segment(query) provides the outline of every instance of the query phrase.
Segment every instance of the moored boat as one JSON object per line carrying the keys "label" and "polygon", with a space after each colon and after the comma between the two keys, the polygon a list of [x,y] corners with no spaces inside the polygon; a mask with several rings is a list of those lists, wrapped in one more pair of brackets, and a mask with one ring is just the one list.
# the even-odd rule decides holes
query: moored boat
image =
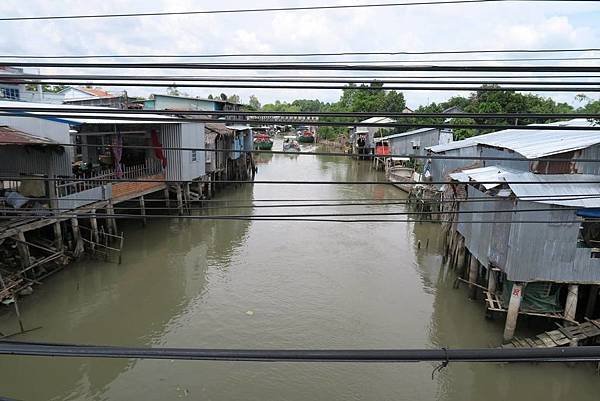
{"label": "moored boat", "polygon": [[302,127],[298,127],[297,134],[296,138],[298,142],[303,143],[314,143],[315,141],[315,136],[313,131],[311,127],[305,126],[300,126]]}
{"label": "moored boat", "polygon": [[273,141],[269,135],[265,133],[259,133],[254,135],[254,149],[257,150],[271,150],[273,145]]}

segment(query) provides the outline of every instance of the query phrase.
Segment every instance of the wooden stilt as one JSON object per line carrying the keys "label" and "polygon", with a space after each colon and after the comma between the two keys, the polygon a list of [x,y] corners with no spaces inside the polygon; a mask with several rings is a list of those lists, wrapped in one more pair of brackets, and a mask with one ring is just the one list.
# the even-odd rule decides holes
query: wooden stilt
{"label": "wooden stilt", "polygon": [[[114,235],[118,234],[117,233],[117,227],[116,218],[114,217],[109,217],[107,220],[108,226],[108,230],[109,234]],[[113,204],[111,200],[109,200],[106,210],[108,215],[112,216],[116,216],[115,215]]]}
{"label": "wooden stilt", "polygon": [[21,261],[21,266],[23,270],[30,266],[31,262],[31,257],[29,247],[26,241],[23,231],[19,231],[17,235],[17,248]]}
{"label": "wooden stilt", "polygon": [[144,196],[141,196],[139,200],[140,202],[140,210],[142,217],[142,222],[144,227],[146,226],[147,222],[146,216],[145,201]]}
{"label": "wooden stilt", "polygon": [[168,186],[164,191],[165,203],[167,209],[171,208],[170,207],[170,194]]}
{"label": "wooden stilt", "polygon": [[477,287],[472,283],[476,283],[477,281],[479,269],[479,262],[475,256],[471,255],[470,263],[469,268],[469,275],[468,279],[469,283],[469,298],[476,299]]}
{"label": "wooden stilt", "polygon": [[497,279],[496,272],[490,265],[488,268],[488,284],[487,288],[489,293],[493,294],[496,292],[497,288]]}
{"label": "wooden stilt", "polygon": [[578,298],[578,291],[579,287],[576,283],[568,286],[568,290],[567,297],[565,305],[565,309],[564,316],[566,320],[571,320],[571,321],[575,320],[577,308]]}
{"label": "wooden stilt", "polygon": [[84,250],[84,245],[79,226],[77,218],[72,218],[70,219],[73,233],[74,241],[74,245],[73,254],[75,258],[80,257]]}
{"label": "wooden stilt", "polygon": [[189,212],[190,204],[191,201],[190,184],[189,182],[185,182],[183,185],[184,195],[184,205],[185,209]]}
{"label": "wooden stilt", "polygon": [[182,187],[181,183],[177,183],[176,186],[177,203],[178,213],[179,215],[183,215],[183,200]]}
{"label": "wooden stilt", "polygon": [[92,215],[90,219],[90,224],[91,228],[92,238],[95,243],[99,243],[100,241],[99,236],[98,225],[96,215],[96,209],[92,209],[91,212]]}
{"label": "wooden stilt", "polygon": [[586,308],[585,316],[589,318],[593,318],[595,313],[596,305],[600,286],[598,285],[591,285],[590,287],[588,301]]}
{"label": "wooden stilt", "polygon": [[519,312],[521,302],[523,294],[523,284],[519,283],[514,283],[512,289],[507,314],[504,332],[503,337],[505,342],[510,341],[514,336],[516,328]]}
{"label": "wooden stilt", "polygon": [[461,236],[458,242],[458,250],[457,267],[458,271],[462,271],[464,268],[466,254],[465,239],[465,238]]}
{"label": "wooden stilt", "polygon": [[54,243],[57,250],[57,251],[62,252],[64,251],[64,240],[63,242],[61,223],[56,221],[53,225],[54,237]]}

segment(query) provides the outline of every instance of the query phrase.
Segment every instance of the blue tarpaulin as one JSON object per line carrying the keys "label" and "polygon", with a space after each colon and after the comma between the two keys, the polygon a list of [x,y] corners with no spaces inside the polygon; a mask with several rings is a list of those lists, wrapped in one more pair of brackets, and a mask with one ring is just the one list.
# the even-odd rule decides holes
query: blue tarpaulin
{"label": "blue tarpaulin", "polygon": [[600,208],[588,208],[584,209],[580,209],[576,211],[576,215],[581,217],[592,218],[600,218]]}

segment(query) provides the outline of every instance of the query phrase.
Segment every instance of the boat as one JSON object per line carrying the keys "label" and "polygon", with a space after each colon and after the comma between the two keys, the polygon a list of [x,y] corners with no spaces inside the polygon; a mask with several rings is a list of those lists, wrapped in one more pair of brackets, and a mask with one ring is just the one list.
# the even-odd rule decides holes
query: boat
{"label": "boat", "polygon": [[387,158],[387,162],[385,167],[387,179],[393,183],[398,188],[408,193],[410,193],[413,187],[412,183],[416,181],[420,181],[419,176],[412,167],[408,167],[409,158],[397,157]]}
{"label": "boat", "polygon": [[254,135],[254,149],[257,150],[271,150],[273,146],[273,141],[269,135],[265,133],[259,133]]}
{"label": "boat", "polygon": [[299,152],[300,150],[300,146],[296,140],[296,137],[292,136],[286,136],[284,137],[283,146],[283,151],[290,152]]}
{"label": "boat", "polygon": [[315,138],[314,134],[310,128],[308,127],[300,127],[297,131],[297,141],[301,143],[313,143],[315,142]]}

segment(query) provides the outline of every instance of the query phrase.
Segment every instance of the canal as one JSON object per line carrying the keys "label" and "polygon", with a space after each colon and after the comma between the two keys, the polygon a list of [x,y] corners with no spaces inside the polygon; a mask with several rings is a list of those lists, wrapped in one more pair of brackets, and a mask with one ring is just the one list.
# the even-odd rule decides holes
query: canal
{"label": "canal", "polygon": [[[441,268],[441,244],[438,225],[414,223],[352,223],[189,220],[152,220],[145,229],[136,221],[119,223],[127,235],[122,265],[89,260],[77,262],[36,288],[35,294],[22,299],[21,310],[26,326],[43,328],[15,338],[21,340],[114,345],[218,348],[383,348],[484,347],[500,345],[503,320],[485,320],[483,304],[467,300],[466,289],[452,289],[453,277]],[[452,364],[432,378],[433,364],[258,363],[76,359],[21,357],[0,357],[0,396],[24,400],[157,400],[182,399],[263,401],[268,400],[502,400],[513,398],[556,400],[598,400],[600,381],[591,365],[570,367],[563,365]],[[406,196],[400,190],[384,185],[257,185],[225,189],[217,195],[223,206],[237,206],[268,199],[396,199]],[[258,180],[371,180],[384,178],[365,163],[330,157],[263,155],[259,160]],[[213,214],[336,213],[367,211],[404,211],[405,205],[379,205],[273,209],[210,209]],[[18,327],[13,315],[5,310],[0,316],[0,332],[12,332]]]}

